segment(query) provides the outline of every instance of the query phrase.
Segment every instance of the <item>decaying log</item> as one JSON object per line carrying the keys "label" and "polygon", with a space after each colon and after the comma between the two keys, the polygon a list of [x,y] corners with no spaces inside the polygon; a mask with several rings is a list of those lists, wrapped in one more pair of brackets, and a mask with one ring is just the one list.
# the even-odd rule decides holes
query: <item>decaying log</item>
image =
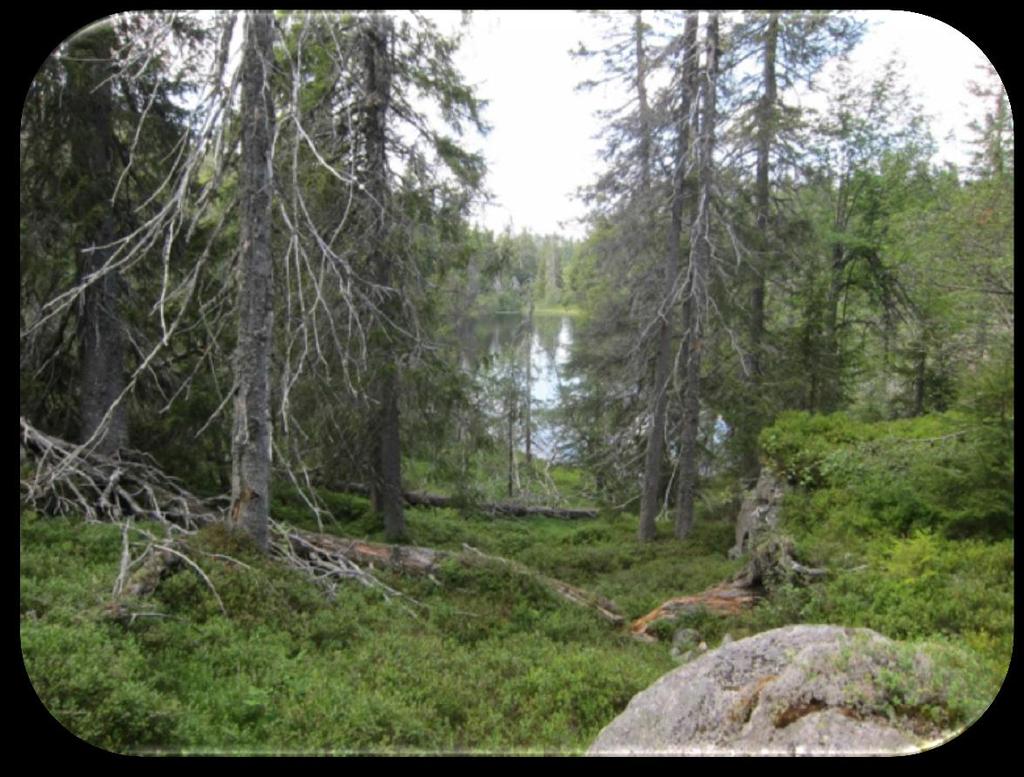
{"label": "decaying log", "polygon": [[424,547],[375,543],[292,529],[287,533],[294,552],[301,557],[320,556],[340,557],[354,563],[371,567],[384,567],[402,572],[433,577],[443,562],[451,559],[468,566],[490,565],[503,567],[533,579],[559,597],[575,605],[590,609],[605,621],[617,626],[623,624],[625,620],[616,604],[604,597],[542,574],[516,561],[486,554],[465,544],[461,553]]}
{"label": "decaying log", "polygon": [[785,581],[807,583],[821,579],[827,574],[827,570],[807,567],[793,559],[793,541],[787,537],[771,536],[754,548],[746,565],[731,580],[720,583],[698,594],[670,599],[649,613],[633,621],[630,629],[633,635],[649,641],[655,639],[647,630],[650,625],[661,620],[674,620],[683,615],[703,610],[716,615],[735,615],[751,607],[762,597],[766,585]]}
{"label": "decaying log", "polygon": [[650,625],[661,620],[675,620],[681,616],[703,609],[715,615],[728,615],[737,614],[753,606],[759,596],[754,590],[737,585],[735,582],[730,581],[719,584],[696,595],[678,597],[668,600],[649,613],[633,621],[630,629],[634,636],[653,639],[646,631]]}
{"label": "decaying log", "polygon": [[[572,520],[578,519],[595,518],[598,511],[593,508],[576,508],[528,505],[514,502],[489,502],[475,505],[476,509],[488,514],[521,517],[541,516]],[[460,501],[456,498],[426,492],[402,491],[402,498],[408,506],[422,506],[443,508],[460,506]],[[369,496],[369,488],[363,484],[346,482],[332,484],[333,489]]]}

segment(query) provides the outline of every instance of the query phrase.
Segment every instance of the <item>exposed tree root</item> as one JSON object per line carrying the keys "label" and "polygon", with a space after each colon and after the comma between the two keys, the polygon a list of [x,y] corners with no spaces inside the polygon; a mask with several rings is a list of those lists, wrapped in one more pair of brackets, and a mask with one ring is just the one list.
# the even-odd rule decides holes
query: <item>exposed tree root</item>
{"label": "exposed tree root", "polygon": [[698,594],[670,599],[649,613],[633,621],[630,631],[637,637],[648,641],[656,638],[647,631],[650,625],[662,620],[674,620],[683,615],[702,610],[717,615],[734,615],[752,607],[763,595],[764,586],[785,580],[800,583],[806,583],[821,579],[827,574],[827,570],[807,567],[793,559],[793,541],[786,537],[770,536],[754,548],[746,565],[731,580],[720,583]]}
{"label": "exposed tree root", "polygon": [[34,467],[30,476],[21,480],[22,497],[26,503],[47,514],[80,514],[87,520],[121,523],[128,517],[152,519],[188,531],[220,518],[223,508],[217,505],[218,500],[202,500],[188,492],[179,482],[163,473],[146,454],[125,451],[111,458],[41,432],[21,417],[21,459],[32,459]]}

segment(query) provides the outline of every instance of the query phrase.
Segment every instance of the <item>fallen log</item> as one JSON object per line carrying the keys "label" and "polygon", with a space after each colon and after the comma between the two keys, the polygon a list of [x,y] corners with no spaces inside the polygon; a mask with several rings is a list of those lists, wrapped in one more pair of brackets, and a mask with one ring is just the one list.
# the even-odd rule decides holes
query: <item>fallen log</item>
{"label": "fallen log", "polygon": [[535,571],[516,561],[486,554],[466,544],[460,553],[425,547],[376,543],[293,529],[289,529],[287,535],[293,550],[301,558],[314,559],[328,557],[340,557],[350,562],[371,567],[383,567],[406,573],[433,577],[444,561],[453,560],[468,566],[499,566],[533,579],[565,601],[591,610],[604,620],[616,626],[622,625],[625,620],[616,604],[604,597]]}
{"label": "fallen log", "polygon": [[730,581],[715,586],[695,595],[678,597],[668,600],[649,613],[633,621],[630,630],[634,636],[654,641],[654,637],[646,632],[649,626],[661,620],[675,620],[684,615],[703,609],[715,615],[733,615],[751,607],[759,597],[756,592]]}
{"label": "fallen log", "polygon": [[[513,502],[486,502],[473,505],[477,509],[488,514],[521,517],[540,516],[571,520],[591,518],[596,518],[598,511],[594,508],[577,508],[529,505]],[[403,491],[401,496],[408,506],[422,506],[443,508],[464,506],[457,498],[427,492]],[[363,484],[347,482],[332,484],[332,489],[367,496],[371,495],[369,487]]]}
{"label": "fallen log", "polygon": [[771,536],[754,548],[746,565],[731,579],[713,586],[698,594],[673,598],[663,603],[647,614],[633,621],[630,628],[632,635],[651,642],[656,638],[648,632],[649,626],[661,620],[675,620],[682,616],[702,609],[714,615],[734,615],[752,607],[763,595],[765,586],[784,581],[807,583],[821,579],[827,574],[827,570],[808,567],[793,559],[793,541],[787,537]]}

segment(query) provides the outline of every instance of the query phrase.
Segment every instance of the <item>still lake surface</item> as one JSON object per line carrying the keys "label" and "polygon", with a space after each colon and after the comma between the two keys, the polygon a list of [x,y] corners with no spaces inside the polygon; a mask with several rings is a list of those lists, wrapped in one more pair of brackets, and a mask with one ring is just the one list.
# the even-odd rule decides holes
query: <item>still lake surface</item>
{"label": "still lake surface", "polygon": [[[496,313],[465,320],[457,329],[463,369],[472,372],[498,388],[493,389],[494,399],[491,409],[495,417],[503,414],[502,401],[509,396],[510,387],[514,382],[521,397],[525,398],[527,379],[527,352],[529,356],[529,386],[533,454],[542,458],[549,458],[554,454],[559,435],[557,413],[561,406],[562,392],[579,380],[568,375],[566,369],[575,339],[574,319],[564,315],[534,314],[531,334],[527,315],[516,312]],[[517,424],[517,448],[523,450],[525,438],[521,419]]]}

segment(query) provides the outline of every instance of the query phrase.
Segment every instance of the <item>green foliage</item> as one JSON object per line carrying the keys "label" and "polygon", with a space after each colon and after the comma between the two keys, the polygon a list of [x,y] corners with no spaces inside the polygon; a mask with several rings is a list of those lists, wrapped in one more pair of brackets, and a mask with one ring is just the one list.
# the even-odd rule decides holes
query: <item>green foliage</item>
{"label": "green foliage", "polygon": [[854,706],[859,714],[868,716],[901,717],[908,720],[913,728],[924,736],[968,725],[981,716],[996,694],[998,687],[991,684],[991,678],[974,653],[943,640],[892,643],[880,645],[868,639],[859,638],[838,656],[837,669],[847,671],[855,655],[859,663],[865,657],[871,657],[873,690]]}
{"label": "green foliage", "polygon": [[315,488],[312,493],[302,493],[292,482],[278,481],[273,484],[272,493],[271,515],[276,518],[302,528],[318,528],[316,514],[307,501],[311,499],[322,512],[321,517],[322,521],[346,524],[372,519],[369,499],[355,494],[338,492],[323,488]]}
{"label": "green foliage", "polygon": [[814,417],[803,413],[784,414],[760,436],[769,462],[799,486],[784,499],[782,528],[795,537],[801,555],[811,563],[829,568],[828,581],[807,587],[782,586],[753,616],[759,627],[797,622],[822,622],[869,627],[896,639],[949,641],[970,650],[967,687],[980,684],[985,690],[963,709],[977,710],[980,698],[990,701],[1006,673],[1013,642],[1013,470],[1012,437],[1008,440],[1004,430],[964,413],[952,412],[890,422],[862,423],[841,414]]}
{"label": "green foliage", "polygon": [[[189,550],[213,582],[227,610],[225,618],[205,582],[187,569],[163,581],[135,622],[120,626],[100,617],[120,555],[120,534],[115,527],[22,516],[22,631],[27,667],[44,702],[71,730],[111,750],[185,752],[580,752],[635,693],[673,666],[666,643],[678,627],[695,628],[709,645],[793,622],[825,622],[868,627],[894,638],[929,643],[921,648],[935,665],[936,688],[915,695],[904,670],[909,647],[886,664],[887,707],[873,713],[909,715],[925,726],[959,725],[980,715],[1005,676],[1013,641],[1013,540],[959,539],[941,519],[960,490],[978,492],[970,467],[957,469],[950,453],[977,443],[963,432],[970,416],[954,414],[870,425],[844,416],[785,415],[762,435],[772,464],[815,487],[794,489],[784,503],[783,528],[795,537],[800,560],[829,568],[827,581],[808,586],[776,585],[760,607],[726,618],[700,610],[653,627],[662,644],[641,644],[555,596],[535,580],[500,566],[449,561],[432,581],[379,572],[385,580],[426,605],[416,616],[358,586],[343,586],[336,601],[328,601],[304,578],[260,557],[244,535],[211,525],[189,539]],[[605,515],[589,521],[493,519],[465,510],[408,510],[410,542],[459,551],[464,543],[607,596],[634,619],[672,597],[699,592],[731,576],[742,563],[725,557],[733,541],[734,486],[723,478],[711,484],[692,535],[680,545],[663,524],[654,543],[635,543],[635,515]],[[361,498],[319,491],[333,518],[324,528],[342,535],[381,539],[381,531]],[[316,523],[296,492],[279,484],[274,514],[290,509],[308,526]],[[568,487],[581,476],[568,469],[557,477]],[[937,704],[936,687],[948,692],[951,701]],[[952,470],[963,478],[943,488]]]}
{"label": "green foliage", "polygon": [[[121,555],[118,528],[27,516],[22,520],[22,644],[30,677],[46,706],[73,732],[100,746],[122,752],[332,752],[579,752],[637,692],[673,666],[665,650],[617,634],[588,612],[560,600],[531,579],[500,567],[447,565],[437,579],[442,583],[385,576],[428,606],[417,617],[357,585],[343,586],[336,601],[328,601],[307,579],[259,556],[245,537],[219,526],[206,528],[189,540],[189,552],[210,578],[229,612],[223,616],[206,584],[185,568],[164,581],[130,624],[116,624],[100,615]],[[486,550],[525,560],[532,546],[563,538],[562,553],[569,555],[593,542],[611,542],[625,534],[626,526],[541,521],[531,544],[531,526],[522,521],[468,520],[451,511],[410,511],[410,532],[415,538],[457,547],[467,540]]]}
{"label": "green foliage", "polygon": [[111,750],[124,752],[161,744],[174,738],[181,710],[177,699],[166,698],[154,684],[145,655],[133,640],[117,640],[105,624],[86,621],[78,623],[23,623],[21,645],[25,665],[35,690],[51,714],[66,728],[88,742]]}
{"label": "green foliage", "polygon": [[826,521],[843,532],[843,527],[869,530],[881,528],[904,536],[915,529],[935,529],[954,537],[982,534],[994,537],[1013,536],[1013,468],[1012,439],[961,413],[953,412],[891,422],[863,423],[844,414],[818,415],[783,413],[773,426],[762,431],[761,442],[767,462],[788,480],[813,492],[805,506],[819,517],[811,519],[808,512],[794,511],[791,519],[798,523]]}

